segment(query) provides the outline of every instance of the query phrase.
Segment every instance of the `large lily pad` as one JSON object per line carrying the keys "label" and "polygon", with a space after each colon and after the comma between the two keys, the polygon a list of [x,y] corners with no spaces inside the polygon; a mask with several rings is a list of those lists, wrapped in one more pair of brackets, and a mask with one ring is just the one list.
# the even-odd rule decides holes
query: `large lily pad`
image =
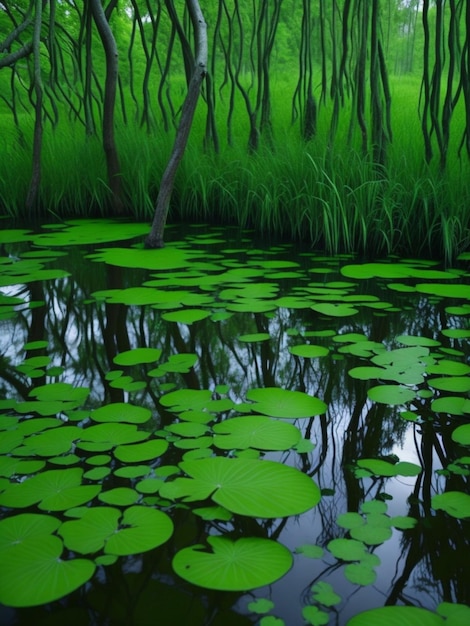
{"label": "large lily pad", "polygon": [[175,556],[172,563],[173,568],[178,575],[193,584],[206,588],[224,591],[246,591],[272,583],[283,576],[290,568],[292,564],[292,556],[289,550],[281,544],[271,540],[262,538],[242,538],[235,541],[225,537],[213,536],[207,540],[212,549],[211,553],[207,551],[204,545],[198,544],[179,551]]}
{"label": "large lily pad", "polygon": [[63,546],[62,542],[58,537],[48,534],[31,536],[1,551],[2,574],[0,578],[0,602],[8,606],[19,607],[25,607],[45,604],[64,597],[85,583],[93,576],[96,566],[92,561],[83,559],[62,560]]}
{"label": "large lily pad", "polygon": [[293,419],[300,418],[306,418],[325,413],[327,408],[325,403],[319,399],[302,392],[282,389],[273,387],[267,387],[265,388],[252,389],[246,394],[246,398],[254,403],[252,408],[257,412],[274,417],[289,418]]}
{"label": "large lily pad", "polygon": [[133,405],[129,403],[121,403],[117,402],[104,405],[96,409],[90,413],[91,419],[96,422],[105,423],[109,422],[141,424],[147,422],[151,416],[151,411],[145,407]]}
{"label": "large lily pad", "polygon": [[387,606],[369,610],[361,613],[352,618],[347,622],[347,626],[376,626],[379,624],[382,626],[443,626],[445,621],[436,614],[423,608],[408,606]]}
{"label": "large lily pad", "polygon": [[176,496],[187,500],[204,499],[210,496],[214,502],[237,514],[255,517],[275,518],[298,514],[310,509],[318,503],[321,496],[319,488],[309,476],[293,468],[273,461],[264,461],[242,458],[213,457],[194,461],[183,461],[179,466],[190,478],[178,478],[172,482],[167,481],[159,491],[163,498]]}
{"label": "large lily pad", "polygon": [[444,511],[453,517],[459,519],[470,518],[470,495],[459,491],[450,491],[433,496],[431,502],[432,507],[437,510],[440,509]]}
{"label": "large lily pad", "polygon": [[253,448],[264,450],[287,450],[294,446],[300,441],[301,433],[294,425],[267,417],[259,415],[232,418],[224,421],[214,426],[214,445],[223,450]]}

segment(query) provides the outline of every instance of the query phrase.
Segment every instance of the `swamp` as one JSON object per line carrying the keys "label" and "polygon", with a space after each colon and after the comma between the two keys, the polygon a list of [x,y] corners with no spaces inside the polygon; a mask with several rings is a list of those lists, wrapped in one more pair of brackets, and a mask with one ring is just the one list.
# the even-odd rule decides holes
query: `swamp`
{"label": "swamp", "polygon": [[470,617],[470,4],[469,0],[214,0],[0,0],[0,625],[13,626],[468,626]]}
{"label": "swamp", "polygon": [[464,624],[468,618],[470,426],[469,303],[468,254],[446,269],[424,259],[359,260],[352,255],[326,256],[291,244],[258,242],[252,232],[205,226],[168,227],[168,244],[161,250],[144,250],[141,240],[149,225],[109,220],[75,220],[43,226],[38,232],[16,228],[1,231],[1,388],[0,527],[2,624],[273,624],[376,624],[385,608],[395,610],[388,619],[414,624]]}

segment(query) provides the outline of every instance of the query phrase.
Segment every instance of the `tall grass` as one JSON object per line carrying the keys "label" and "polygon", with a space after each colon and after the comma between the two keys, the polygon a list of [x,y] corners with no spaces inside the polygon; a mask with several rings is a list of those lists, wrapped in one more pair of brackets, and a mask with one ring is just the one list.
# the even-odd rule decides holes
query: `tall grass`
{"label": "tall grass", "polygon": [[[419,84],[405,83],[394,88],[393,138],[386,167],[378,168],[359,153],[354,136],[351,145],[346,142],[349,114],[343,115],[334,144],[329,143],[329,110],[321,108],[317,137],[307,144],[300,140],[298,126],[290,126],[289,106],[274,94],[275,112],[275,143],[273,147],[262,145],[257,154],[249,155],[247,151],[248,126],[243,108],[238,108],[233,124],[233,147],[221,136],[221,153],[205,152],[202,147],[204,125],[203,106],[199,108],[187,150],[178,173],[170,213],[170,221],[207,222],[254,228],[260,235],[288,238],[306,242],[329,253],[354,252],[368,256],[395,254],[432,256],[449,260],[468,246],[470,217],[470,166],[465,156],[458,160],[456,146],[463,123],[462,113],[457,110],[454,125],[456,139],[451,147],[447,169],[443,173],[434,163],[427,165],[423,159],[423,146],[417,110]],[[84,136],[83,129],[62,122],[56,132],[45,132],[43,155],[43,178],[41,197],[44,218],[50,215],[65,217],[109,214],[105,164],[99,138]],[[159,181],[172,146],[173,135],[160,132],[150,135],[138,127],[118,125],[117,138],[129,216],[139,220],[150,220],[157,196]],[[24,202],[30,173],[30,121],[25,126],[26,145],[21,144],[14,129],[0,120],[7,130],[7,158],[0,161],[0,200],[4,214],[25,219]],[[226,112],[221,104],[218,111],[219,127],[223,129]],[[278,84],[279,95],[286,93],[286,85]]]}

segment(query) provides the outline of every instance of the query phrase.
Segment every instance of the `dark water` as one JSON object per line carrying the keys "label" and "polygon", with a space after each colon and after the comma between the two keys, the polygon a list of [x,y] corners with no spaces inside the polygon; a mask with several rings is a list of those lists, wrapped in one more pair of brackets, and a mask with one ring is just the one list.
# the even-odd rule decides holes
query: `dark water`
{"label": "dark water", "polygon": [[[140,492],[136,502],[166,511],[175,525],[171,538],[155,549],[118,558],[113,564],[99,560],[102,550],[86,556],[98,564],[92,579],[64,597],[40,606],[0,609],[1,624],[220,625],[262,624],[295,626],[304,624],[303,607],[314,606],[329,616],[329,624],[343,624],[363,610],[390,605],[412,605],[435,611],[440,602],[470,604],[468,514],[439,507],[433,497],[450,491],[468,495],[469,448],[451,434],[468,420],[469,413],[432,403],[444,397],[468,399],[468,391],[460,379],[455,392],[433,386],[432,380],[445,377],[437,366],[451,362],[461,364],[459,379],[468,378],[467,261],[461,260],[447,277],[436,266],[419,260],[387,259],[370,268],[371,278],[356,273],[357,260],[349,256],[329,258],[291,244],[265,245],[253,241],[250,234],[197,228],[185,232],[171,229],[164,268],[134,267],[124,251],[141,240],[62,245],[46,240],[4,241],[0,293],[19,302],[2,301],[0,325],[0,416],[21,421],[50,417],[71,421],[85,429],[90,423],[89,412],[110,403],[128,403],[149,409],[152,418],[140,428],[167,439],[169,448],[157,459],[144,461],[151,473],[161,466],[177,466],[189,452],[197,458],[199,436],[183,437],[164,428],[179,422],[178,413],[159,401],[166,394],[179,389],[211,390],[211,400],[231,400],[232,407],[212,405],[213,424],[246,413],[247,395],[252,389],[275,388],[301,392],[325,402],[327,411],[309,417],[280,419],[295,425],[314,448],[242,452],[291,466],[311,477],[321,490],[320,502],[303,513],[272,520],[235,514],[230,520],[204,520],[192,510],[212,502],[168,502]],[[205,542],[210,535],[272,538],[293,553],[293,566],[279,581],[248,591],[214,591],[186,582],[172,570],[171,559],[181,548]],[[352,582],[345,569],[358,561],[337,558],[328,547],[333,539],[351,537],[341,515],[358,511],[365,520],[364,503],[382,503],[381,516],[413,518],[412,528],[391,528],[386,540],[364,540],[365,551],[376,556],[371,582]],[[60,382],[88,391],[79,405],[48,408],[21,404],[36,398],[34,391]],[[67,450],[40,451],[44,471],[65,467],[63,459],[73,453],[79,457],[73,466],[89,470],[93,451],[72,446]],[[106,450],[110,472],[101,478],[83,478],[82,484],[99,484],[104,492],[119,487],[134,489],[140,479],[114,474],[123,465]],[[351,376],[354,367],[378,367],[372,359],[381,353],[410,348],[392,373]],[[116,364],[117,355],[143,346],[162,350],[157,363]],[[359,460],[412,463],[411,473],[382,475]],[[49,513],[35,504],[16,507],[0,496],[2,519],[29,512]],[[3,457],[33,460],[31,440],[2,448]],[[339,599],[329,604],[327,595],[316,597],[311,586],[326,582]],[[28,479],[28,474],[4,472],[0,488],[8,493],[9,483]],[[249,604],[259,597],[274,602],[266,614],[257,614]],[[290,350],[301,345],[319,346],[320,356],[305,357]],[[453,291],[447,296],[424,286],[462,285],[462,295]],[[392,386],[390,400],[368,394],[370,388]],[[170,357],[180,354],[196,355],[179,370]],[[321,557],[312,558],[301,551],[304,546],[322,547]],[[67,508],[52,512],[60,522],[70,519]],[[40,274],[45,269],[65,270],[65,277]],[[78,559],[81,555],[64,548],[61,559]],[[213,449],[213,454],[237,456],[240,451]],[[97,260],[92,253],[104,249],[112,252]],[[396,401],[396,387],[411,393]],[[13,428],[9,420],[2,424],[4,434]],[[189,320],[177,314],[197,310]],[[145,292],[133,293],[129,289],[145,286]],[[101,505],[95,497],[86,506]],[[123,511],[130,504],[114,504]],[[157,289],[161,297],[148,298]]]}

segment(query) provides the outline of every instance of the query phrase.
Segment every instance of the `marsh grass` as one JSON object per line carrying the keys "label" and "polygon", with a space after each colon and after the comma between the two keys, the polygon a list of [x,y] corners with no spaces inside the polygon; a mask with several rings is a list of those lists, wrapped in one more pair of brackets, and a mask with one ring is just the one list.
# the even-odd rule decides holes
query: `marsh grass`
{"label": "marsh grass", "polygon": [[[300,141],[298,124],[290,125],[290,108],[285,101],[287,85],[279,82],[274,89],[285,98],[273,96],[275,119],[274,146],[262,144],[257,154],[247,153],[248,124],[243,106],[237,108],[232,123],[232,145],[228,145],[225,127],[227,112],[222,101],[218,109],[221,149],[219,154],[203,150],[204,104],[200,103],[186,153],[179,169],[170,214],[170,221],[206,222],[254,228],[260,235],[299,240],[330,253],[355,252],[367,256],[395,254],[434,256],[448,260],[467,247],[470,212],[470,167],[466,157],[457,158],[457,148],[463,126],[463,111],[456,111],[453,123],[454,135],[445,172],[440,171],[437,163],[425,164],[423,157],[423,146],[418,109],[419,85],[415,80],[394,85],[393,136],[386,167],[377,167],[359,153],[357,136],[347,143],[350,111],[343,114],[333,145],[329,140],[330,110],[320,108],[317,137],[308,143]],[[99,137],[85,137],[83,129],[62,122],[54,132],[47,128],[44,136],[42,202],[44,215],[75,216],[105,215],[109,213],[105,165]],[[129,215],[137,220],[149,220],[153,213],[160,178],[171,150],[173,135],[158,129],[151,135],[137,126],[118,124],[116,132]],[[16,129],[0,119],[0,123],[7,131],[7,157],[0,165],[0,194],[4,214],[24,218],[24,201],[31,167],[29,149],[31,121],[22,126],[24,138],[21,142]]]}

